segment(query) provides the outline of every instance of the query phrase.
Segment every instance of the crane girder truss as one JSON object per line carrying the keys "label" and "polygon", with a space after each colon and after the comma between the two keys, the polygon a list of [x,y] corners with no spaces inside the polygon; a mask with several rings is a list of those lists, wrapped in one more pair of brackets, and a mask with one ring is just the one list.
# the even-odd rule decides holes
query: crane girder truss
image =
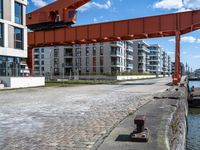
{"label": "crane girder truss", "polygon": [[71,27],[67,27],[55,29],[39,31],[31,32],[28,33],[28,40],[29,46],[35,46],[33,47],[42,46],[48,46],[58,44],[58,45],[67,44],[81,44],[95,42],[101,42],[121,40],[127,40],[138,39],[151,38],[172,36],[176,36],[177,30],[180,34],[184,34],[195,30],[200,29],[200,11],[191,11],[187,12],[171,14],[149,17],[119,21],[108,22],[96,24],[86,25]]}
{"label": "crane girder truss", "polygon": [[[176,36],[175,71],[173,78],[173,83],[177,85],[180,81],[181,76],[180,74],[181,70],[180,63],[180,35],[194,31],[200,28],[200,10],[193,10],[195,11],[182,12],[178,13],[155,16],[140,18],[118,21],[108,22],[95,24],[85,25],[70,27],[65,27],[46,30],[42,30],[28,33],[29,57],[28,61],[29,67],[33,68],[34,60],[32,48],[37,47],[60,45],[84,44],[89,43],[104,42],[125,40],[140,39],[161,37]],[[27,25],[30,25],[29,21]]]}

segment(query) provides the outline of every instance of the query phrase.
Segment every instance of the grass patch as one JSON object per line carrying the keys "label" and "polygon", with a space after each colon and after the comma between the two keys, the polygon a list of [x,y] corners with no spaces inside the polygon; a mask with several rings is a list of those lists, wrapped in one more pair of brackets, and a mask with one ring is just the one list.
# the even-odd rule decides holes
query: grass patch
{"label": "grass patch", "polygon": [[45,82],[45,86],[47,87],[56,86],[65,87],[79,85],[90,85],[105,84],[113,84],[119,82],[115,80],[70,80],[68,81],[63,81],[65,82],[61,81],[49,81]]}

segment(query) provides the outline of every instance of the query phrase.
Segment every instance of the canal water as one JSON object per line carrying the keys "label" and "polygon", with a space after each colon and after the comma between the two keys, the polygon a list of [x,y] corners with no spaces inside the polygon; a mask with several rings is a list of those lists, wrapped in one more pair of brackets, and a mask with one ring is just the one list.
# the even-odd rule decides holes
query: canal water
{"label": "canal water", "polygon": [[[189,108],[188,121],[188,127],[187,144],[187,150],[200,150],[200,108]],[[200,81],[190,81],[190,87],[194,86],[195,87],[200,87]]]}

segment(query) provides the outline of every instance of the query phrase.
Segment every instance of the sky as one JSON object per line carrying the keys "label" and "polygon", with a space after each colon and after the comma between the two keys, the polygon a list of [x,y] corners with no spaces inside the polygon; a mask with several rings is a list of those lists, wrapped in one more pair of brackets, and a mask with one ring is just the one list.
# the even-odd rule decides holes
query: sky
{"label": "sky", "polygon": [[[91,2],[78,9],[78,19],[76,25],[89,24],[101,22],[105,22],[109,21],[136,18],[148,16],[152,16],[156,15],[172,13],[187,11],[191,10],[200,9],[200,0],[92,0]],[[200,68],[200,30],[187,34],[181,36],[181,60],[184,64],[188,63],[187,64],[194,69]],[[169,37],[165,38],[157,38],[144,40],[150,44],[158,44],[165,49],[172,58],[173,62],[174,60],[175,50],[175,46],[174,37]],[[46,5],[54,1],[55,0],[28,0],[27,12],[30,12],[36,9]]]}

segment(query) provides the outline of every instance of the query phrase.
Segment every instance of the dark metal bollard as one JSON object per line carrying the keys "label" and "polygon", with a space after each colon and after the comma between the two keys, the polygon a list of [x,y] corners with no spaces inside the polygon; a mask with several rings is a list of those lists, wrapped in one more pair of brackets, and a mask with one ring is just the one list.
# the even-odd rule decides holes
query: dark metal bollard
{"label": "dark metal bollard", "polygon": [[136,129],[138,133],[140,133],[144,131],[144,127],[146,118],[145,116],[136,116],[136,119],[135,117],[134,123],[135,123],[137,128]]}
{"label": "dark metal bollard", "polygon": [[148,142],[149,136],[149,130],[146,128],[145,127],[146,117],[143,115],[138,115],[134,120],[135,125],[136,123],[136,129],[131,133],[130,137],[133,142]]}

